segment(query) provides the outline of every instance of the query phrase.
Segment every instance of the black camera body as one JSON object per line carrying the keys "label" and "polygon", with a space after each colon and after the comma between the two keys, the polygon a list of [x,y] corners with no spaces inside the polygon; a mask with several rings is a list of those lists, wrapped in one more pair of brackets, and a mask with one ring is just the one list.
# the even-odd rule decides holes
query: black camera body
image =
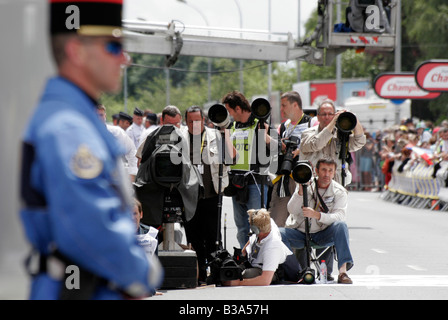
{"label": "black camera body", "polygon": [[226,249],[221,249],[211,254],[213,259],[209,263],[211,275],[207,280],[207,284],[215,284],[219,285],[225,281],[238,280],[242,280],[242,274],[244,267],[238,264]]}
{"label": "black camera body", "polygon": [[283,160],[281,164],[280,173],[284,175],[289,175],[293,167],[294,159],[293,151],[295,151],[300,143],[300,138],[295,136],[291,136],[286,140],[282,141],[285,143],[286,147],[285,156],[284,154]]}
{"label": "black camera body", "polygon": [[198,199],[201,181],[201,176],[197,169],[191,163],[188,157],[184,154],[183,150],[187,150],[188,143],[183,137],[179,129],[172,125],[163,125],[151,133],[147,138],[145,142],[142,154],[142,159],[134,184],[135,194],[142,204],[144,213],[142,223],[149,225],[159,225],[166,223],[178,222],[179,220],[188,221],[194,216]]}

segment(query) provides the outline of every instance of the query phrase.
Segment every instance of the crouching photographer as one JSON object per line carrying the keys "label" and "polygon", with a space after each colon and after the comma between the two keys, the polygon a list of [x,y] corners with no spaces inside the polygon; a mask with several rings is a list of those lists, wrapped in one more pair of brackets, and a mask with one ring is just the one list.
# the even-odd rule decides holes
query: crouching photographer
{"label": "crouching photographer", "polygon": [[254,210],[255,209],[248,210],[250,226],[252,234],[242,251],[242,255],[247,257],[246,267],[242,273],[242,279],[228,281],[224,281],[222,285],[233,286],[264,286],[277,283],[283,280],[296,282],[300,271],[300,267],[291,252],[282,241],[279,230],[275,222],[271,219],[270,214],[266,209]]}

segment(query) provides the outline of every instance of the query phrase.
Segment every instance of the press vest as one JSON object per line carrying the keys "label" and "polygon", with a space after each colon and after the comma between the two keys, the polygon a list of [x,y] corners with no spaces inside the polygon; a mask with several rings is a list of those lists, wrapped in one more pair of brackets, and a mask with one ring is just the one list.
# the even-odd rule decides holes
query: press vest
{"label": "press vest", "polygon": [[255,134],[258,123],[258,119],[255,119],[253,125],[243,128],[235,128],[235,122],[230,131],[234,146],[238,154],[237,160],[236,164],[231,166],[231,170],[236,170],[251,171],[251,164],[255,164],[256,157],[253,153],[256,152],[256,148],[253,147],[257,145],[256,144]]}

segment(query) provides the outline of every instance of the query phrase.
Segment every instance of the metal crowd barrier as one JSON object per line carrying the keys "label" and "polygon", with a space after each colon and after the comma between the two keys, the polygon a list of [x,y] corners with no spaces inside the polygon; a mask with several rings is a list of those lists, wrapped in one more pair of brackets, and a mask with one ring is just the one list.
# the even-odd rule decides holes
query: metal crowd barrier
{"label": "metal crowd barrier", "polygon": [[437,173],[434,179],[434,165],[428,165],[422,162],[416,164],[408,167],[405,166],[402,172],[399,172],[398,169],[403,162],[396,160],[392,170],[392,177],[387,189],[381,194],[381,198],[386,201],[408,206],[414,208],[444,211],[448,211],[448,189],[445,185],[445,181],[448,173],[448,163],[442,163],[440,168]]}

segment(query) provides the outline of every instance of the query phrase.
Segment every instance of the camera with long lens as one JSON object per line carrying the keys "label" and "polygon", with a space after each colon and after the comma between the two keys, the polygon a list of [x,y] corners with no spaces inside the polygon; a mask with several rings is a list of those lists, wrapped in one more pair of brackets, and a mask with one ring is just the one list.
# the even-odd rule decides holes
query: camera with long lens
{"label": "camera with long lens", "polygon": [[343,133],[349,133],[355,128],[357,123],[357,120],[356,116],[352,113],[347,111],[342,113],[337,117],[336,124],[337,129]]}
{"label": "camera with long lens", "polygon": [[230,117],[226,108],[221,104],[215,104],[209,108],[208,112],[208,116],[210,120],[216,127],[223,128],[228,128],[231,123],[230,118]]}
{"label": "camera with long lens", "polygon": [[257,98],[252,102],[251,107],[251,111],[254,116],[262,122],[266,122],[266,121],[269,117],[271,113],[271,107],[269,101],[263,98]]}
{"label": "camera with long lens", "polygon": [[346,174],[345,170],[346,166],[345,164],[346,162],[350,165],[353,161],[350,152],[348,152],[348,144],[349,136],[352,131],[356,127],[357,123],[357,118],[353,113],[349,112],[342,112],[338,117],[336,121],[336,127],[338,130],[338,137],[340,141],[341,146],[340,150],[339,157],[342,161],[341,169],[341,182],[344,187],[345,185],[345,180]]}
{"label": "camera with long lens", "polygon": [[314,270],[310,268],[305,268],[300,275],[300,277],[304,283],[305,284],[313,284],[315,281],[315,272]]}
{"label": "camera with long lens", "polygon": [[295,151],[299,145],[300,143],[300,138],[295,136],[291,136],[286,140],[282,141],[285,143],[286,147],[285,155],[284,155],[280,170],[281,174],[285,175],[289,175],[293,167],[294,159],[293,151]]}
{"label": "camera with long lens", "polygon": [[311,163],[307,160],[299,160],[295,165],[292,171],[292,176],[294,180],[295,181],[300,184],[305,184],[309,182],[312,178],[313,176],[313,172]]}
{"label": "camera with long lens", "polygon": [[[301,272],[300,277],[304,284],[313,284],[315,281],[315,272],[310,266],[311,239],[309,231],[309,218],[305,218],[305,232],[306,236],[305,240],[305,244],[307,255],[307,267]],[[297,162],[292,171],[293,180],[300,184],[304,185],[310,181],[313,177],[313,172],[311,163],[307,160],[301,160]],[[303,186],[303,206],[306,207],[308,206],[307,191],[307,187]]]}
{"label": "camera with long lens", "polygon": [[221,249],[211,254],[212,258],[211,262],[209,263],[210,269],[210,276],[207,282],[210,284],[221,284],[225,281],[238,280],[242,280],[242,274],[244,267],[238,264],[226,249]]}

